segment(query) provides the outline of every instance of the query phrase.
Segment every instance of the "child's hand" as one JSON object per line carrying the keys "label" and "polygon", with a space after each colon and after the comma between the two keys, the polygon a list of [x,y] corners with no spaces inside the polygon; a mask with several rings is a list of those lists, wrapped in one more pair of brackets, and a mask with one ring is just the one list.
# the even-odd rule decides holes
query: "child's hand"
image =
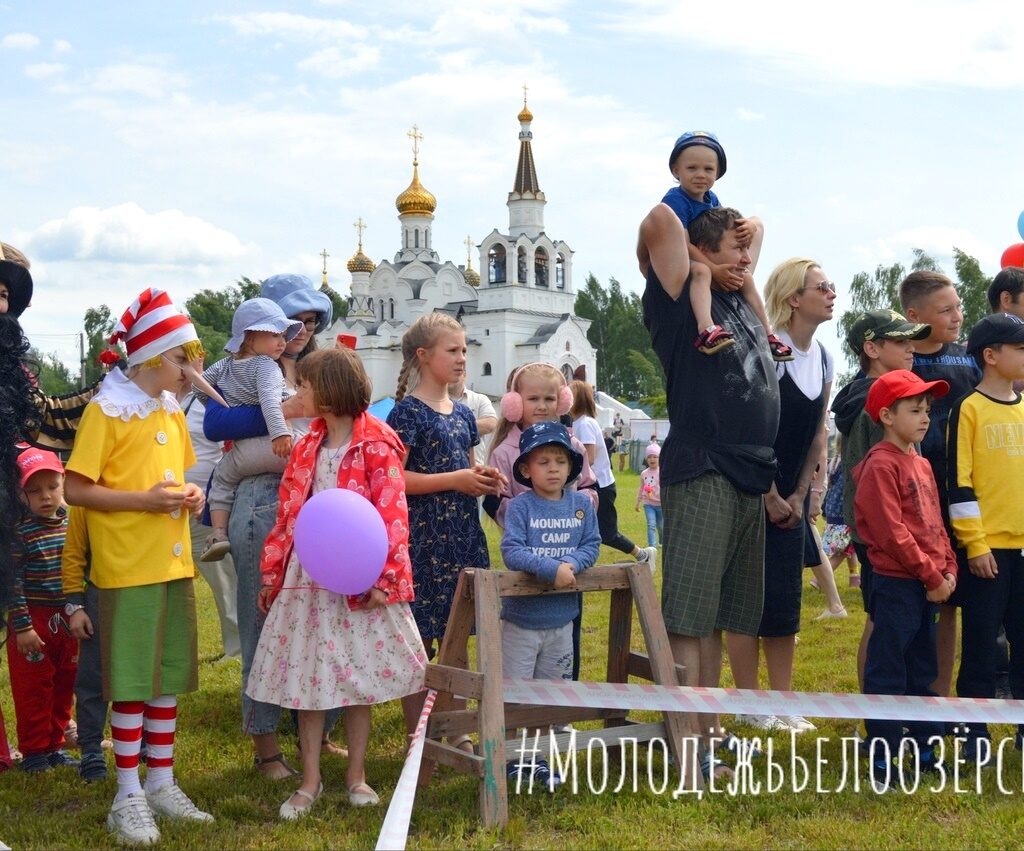
{"label": "child's hand", "polygon": [[635,511],[638,512],[639,512],[641,507],[639,502],[638,502],[635,507]]}
{"label": "child's hand", "polygon": [[949,589],[950,595],[955,591],[957,584],[957,580],[955,575],[950,573],[945,573],[945,580]]}
{"label": "child's hand", "polygon": [[261,613],[266,614],[268,613],[275,596],[275,590],[273,586],[262,586],[257,599],[257,607]]}
{"label": "child's hand", "polygon": [[93,635],[94,629],[90,619],[84,609],[79,609],[71,615],[69,622],[69,628],[72,636],[79,640],[89,640]]}
{"label": "child's hand", "polygon": [[742,288],[744,280],[741,267],[729,264],[719,264],[709,263],[713,283],[718,289],[726,291],[735,291]]}
{"label": "child's hand", "polygon": [[290,455],[292,448],[293,441],[291,435],[282,435],[272,440],[272,446],[273,452],[277,457],[286,458]]}
{"label": "child's hand", "polygon": [[749,247],[757,231],[756,223],[750,219],[745,218],[736,220],[734,232],[736,238],[740,245],[745,248]]}
{"label": "child's hand", "polygon": [[202,489],[198,486],[192,483],[187,483],[183,491],[184,497],[184,506],[189,512],[198,517],[202,514],[205,504],[205,495]]}
{"label": "child's hand", "polygon": [[367,592],[365,608],[369,610],[384,606],[387,602],[387,595],[380,589],[373,587]]}
{"label": "child's hand", "polygon": [[576,582],[573,566],[570,563],[564,563],[559,564],[554,582],[554,589],[560,589],[574,587]]}
{"label": "child's hand", "polygon": [[500,495],[509,483],[507,477],[499,470],[495,467],[481,464],[476,464],[474,469],[493,480],[494,490],[490,491],[495,495]]}
{"label": "child's hand", "polygon": [[455,490],[476,497],[491,494],[497,495],[499,491],[498,480],[486,472],[487,468],[480,465],[457,471],[453,474],[455,478]]}
{"label": "child's hand", "polygon": [[35,653],[41,652],[44,643],[34,629],[30,629],[16,633],[16,641],[18,652],[25,656]]}
{"label": "child's hand", "polygon": [[993,579],[998,573],[998,566],[993,556],[990,552],[983,555],[968,559],[969,568],[972,573],[980,578]]}
{"label": "child's hand", "polygon": [[181,508],[185,498],[184,491],[172,490],[182,487],[181,483],[172,480],[158,482],[143,494],[142,505],[143,510],[157,514],[170,513]]}
{"label": "child's hand", "polygon": [[945,603],[948,599],[950,595],[950,591],[946,580],[937,589],[926,591],[926,598],[929,602],[938,603]]}

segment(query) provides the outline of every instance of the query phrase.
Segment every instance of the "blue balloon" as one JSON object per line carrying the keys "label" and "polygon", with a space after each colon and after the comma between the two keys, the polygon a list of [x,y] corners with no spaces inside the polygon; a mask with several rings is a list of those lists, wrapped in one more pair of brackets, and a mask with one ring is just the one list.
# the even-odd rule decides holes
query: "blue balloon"
{"label": "blue balloon", "polygon": [[1019,234],[1023,240],[1024,238],[1024,211],[1022,211],[1018,219],[1017,225]]}

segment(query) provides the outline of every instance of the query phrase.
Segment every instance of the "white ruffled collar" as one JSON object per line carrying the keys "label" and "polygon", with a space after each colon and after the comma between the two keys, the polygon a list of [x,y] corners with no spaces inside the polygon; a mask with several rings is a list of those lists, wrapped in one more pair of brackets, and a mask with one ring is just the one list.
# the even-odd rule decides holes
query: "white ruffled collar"
{"label": "white ruffled collar", "polygon": [[119,418],[127,423],[135,415],[141,420],[153,413],[162,409],[169,414],[182,410],[172,393],[164,390],[159,397],[151,397],[142,390],[123,373],[121,369],[115,367],[104,379],[92,402],[98,404],[106,415]]}

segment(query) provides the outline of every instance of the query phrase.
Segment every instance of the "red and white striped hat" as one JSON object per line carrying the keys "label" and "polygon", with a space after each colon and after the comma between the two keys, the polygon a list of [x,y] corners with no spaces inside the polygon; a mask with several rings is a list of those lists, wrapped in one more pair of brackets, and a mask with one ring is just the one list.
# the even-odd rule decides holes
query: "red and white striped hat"
{"label": "red and white striped hat", "polygon": [[129,366],[139,365],[154,357],[186,343],[199,340],[196,331],[188,317],[175,308],[166,292],[153,288],[148,288],[140,294],[122,316],[109,341],[112,345],[123,341],[127,350]]}

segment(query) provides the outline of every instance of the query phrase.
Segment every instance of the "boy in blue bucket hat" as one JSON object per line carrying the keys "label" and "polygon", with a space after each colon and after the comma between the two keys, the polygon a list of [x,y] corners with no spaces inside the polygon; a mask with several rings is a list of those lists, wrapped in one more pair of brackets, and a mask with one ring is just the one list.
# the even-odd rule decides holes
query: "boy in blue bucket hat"
{"label": "boy in blue bucket hat", "polygon": [[[232,335],[224,347],[231,356],[218,361],[203,373],[204,379],[218,388],[229,405],[259,405],[268,428],[269,437],[256,437],[235,441],[218,462],[211,479],[208,500],[213,531],[200,558],[202,562],[218,561],[229,552],[227,526],[237,487],[244,478],[262,473],[283,472],[292,447],[292,434],[282,411],[281,404],[286,392],[284,377],[277,362],[283,354],[286,346],[302,329],[303,322],[289,319],[278,303],[268,297],[245,300],[236,310],[232,320]],[[197,389],[197,397],[205,404],[208,398]]]}
{"label": "boy in blue bucket hat", "polygon": [[[743,296],[765,329],[773,359],[777,361],[792,361],[792,348],[772,332],[761,297],[754,283],[751,270],[711,264],[703,253],[689,241],[689,228],[694,219],[708,210],[721,206],[718,197],[710,190],[716,181],[724,175],[727,163],[724,148],[713,133],[702,131],[688,131],[679,136],[674,145],[669,160],[669,169],[679,184],[666,193],[661,201],[676,213],[687,232],[688,251],[692,261],[690,269],[689,296],[699,333],[694,345],[703,353],[711,355],[734,344],[731,331],[713,321],[711,313],[711,282],[730,290],[742,289]],[[763,240],[763,226],[759,218],[751,217],[740,221],[735,229],[737,237],[748,245]]]}
{"label": "boy in blue bucket hat", "polygon": [[[583,466],[583,455],[574,449],[567,429],[557,422],[540,422],[524,430],[520,439],[520,454],[512,471],[517,482],[532,488],[509,501],[500,549],[507,569],[529,572],[558,590],[574,588],[576,575],[592,566],[597,560],[601,542],[596,513],[589,498],[564,486],[579,476]],[[573,656],[572,623],[580,610],[580,594],[564,593],[539,596],[506,597],[502,606],[502,652],[504,677],[523,679],[571,679]],[[518,761],[508,763],[508,777],[517,780],[517,790],[524,780],[531,785],[535,779],[543,789],[551,791],[562,781],[542,759],[530,767]]]}

